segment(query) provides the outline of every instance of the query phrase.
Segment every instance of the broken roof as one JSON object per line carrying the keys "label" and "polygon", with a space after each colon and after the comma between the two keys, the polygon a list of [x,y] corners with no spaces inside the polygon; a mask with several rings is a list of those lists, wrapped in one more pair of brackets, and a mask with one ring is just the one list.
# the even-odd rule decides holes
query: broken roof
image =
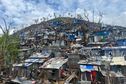
{"label": "broken roof", "polygon": [[113,56],[112,61],[110,65],[126,65],[126,59],[125,61],[124,57],[114,57]]}
{"label": "broken roof", "polygon": [[35,59],[48,58],[50,55],[50,53],[37,53],[33,54],[33,55],[28,58],[30,59]]}
{"label": "broken roof", "polygon": [[115,49],[126,49],[126,46],[119,46],[115,47],[104,47],[103,50]]}
{"label": "broken roof", "polygon": [[93,65],[97,66],[101,65],[101,62],[99,61],[95,61],[91,60],[93,61],[83,60],[81,60],[77,63],[80,65]]}
{"label": "broken roof", "polygon": [[13,67],[28,67],[34,63],[21,63],[19,64],[13,64]]}
{"label": "broken roof", "polygon": [[49,69],[61,69],[59,68],[63,66],[62,65],[66,63],[66,62],[69,60],[64,58],[64,57],[57,57],[53,58],[45,62],[40,68]]}
{"label": "broken roof", "polygon": [[46,60],[44,59],[27,59],[26,58],[25,63],[42,63]]}

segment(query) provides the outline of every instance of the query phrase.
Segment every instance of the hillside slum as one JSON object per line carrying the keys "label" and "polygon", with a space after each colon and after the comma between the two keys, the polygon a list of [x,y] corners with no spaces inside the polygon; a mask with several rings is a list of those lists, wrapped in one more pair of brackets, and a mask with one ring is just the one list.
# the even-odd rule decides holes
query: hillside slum
{"label": "hillside slum", "polygon": [[[104,25],[95,23],[88,22],[80,19],[74,18],[58,18],[51,20],[37,24],[32,25],[21,30],[15,34],[19,35],[20,41],[20,50],[19,59],[20,59],[17,63],[13,64],[12,69],[9,73],[10,73],[9,76],[11,76],[11,82],[16,82],[19,84],[74,84],[125,84],[126,82],[126,28],[124,28],[117,26]],[[9,74],[4,73],[0,73],[6,76]]]}

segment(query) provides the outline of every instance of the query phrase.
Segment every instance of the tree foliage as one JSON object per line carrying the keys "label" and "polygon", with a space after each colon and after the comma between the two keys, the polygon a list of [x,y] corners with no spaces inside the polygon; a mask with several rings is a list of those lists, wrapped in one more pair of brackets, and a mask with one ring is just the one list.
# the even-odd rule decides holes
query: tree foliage
{"label": "tree foliage", "polygon": [[18,58],[18,53],[19,45],[19,41],[18,37],[11,35],[6,36],[8,35],[2,35],[2,37],[0,37],[0,51],[2,52],[0,52],[4,59],[5,66],[6,65],[7,65],[15,63]]}
{"label": "tree foliage", "polygon": [[3,57],[4,61],[4,65],[6,66],[10,66],[11,64],[15,63],[18,58],[18,53],[19,45],[19,41],[18,37],[13,35],[9,35],[9,33],[11,29],[11,24],[7,24],[6,20],[3,18],[2,18],[5,25],[4,28],[1,24],[0,26],[0,30],[1,29],[3,33],[1,37],[0,38],[0,56]]}

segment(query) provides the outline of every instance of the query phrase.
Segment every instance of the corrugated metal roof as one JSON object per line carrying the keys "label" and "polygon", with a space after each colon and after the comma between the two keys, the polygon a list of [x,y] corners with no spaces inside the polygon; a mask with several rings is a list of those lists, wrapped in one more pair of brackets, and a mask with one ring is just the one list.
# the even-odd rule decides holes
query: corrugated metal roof
{"label": "corrugated metal roof", "polygon": [[42,63],[46,60],[44,59],[29,59],[25,60],[25,63]]}
{"label": "corrugated metal roof", "polygon": [[101,65],[101,61],[95,61],[91,60],[93,61],[81,60],[77,63],[80,65],[82,64],[85,65],[97,65],[95,66]]}
{"label": "corrugated metal roof", "polygon": [[18,64],[13,64],[13,67],[23,67],[21,66],[27,67],[33,64],[34,63],[22,63]]}
{"label": "corrugated metal roof", "polygon": [[44,58],[48,58],[50,55],[50,53],[35,53],[37,54],[33,54],[33,55],[28,58],[30,59],[35,59]]}
{"label": "corrugated metal roof", "polygon": [[53,58],[44,63],[40,68],[51,69],[58,69],[69,60],[67,59],[62,58],[64,57],[56,57],[54,58]]}
{"label": "corrugated metal roof", "polygon": [[104,50],[115,49],[126,49],[126,46],[119,46],[117,47],[107,47],[101,48]]}
{"label": "corrugated metal roof", "polygon": [[111,65],[126,65],[126,61],[125,61],[124,57],[114,57],[113,56]]}

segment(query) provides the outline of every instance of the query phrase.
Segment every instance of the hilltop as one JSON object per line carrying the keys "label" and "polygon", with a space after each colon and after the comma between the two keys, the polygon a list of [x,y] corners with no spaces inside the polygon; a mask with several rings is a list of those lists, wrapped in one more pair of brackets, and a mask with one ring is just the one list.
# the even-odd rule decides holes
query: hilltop
{"label": "hilltop", "polygon": [[105,25],[103,26],[102,24],[98,23],[89,22],[85,20],[75,18],[65,17],[61,17],[53,19],[47,21],[43,21],[39,23],[33,24],[27,27],[23,28],[15,33],[15,34],[19,34],[18,35],[22,33],[23,32],[30,32],[32,36],[35,32],[39,32],[39,33],[43,32],[43,29],[55,30],[59,32],[59,31],[72,30],[70,29],[75,28],[79,26],[86,26],[90,32],[92,32],[102,30],[107,30],[120,29],[118,30],[122,29],[120,30],[126,29],[125,27],[117,26]]}

